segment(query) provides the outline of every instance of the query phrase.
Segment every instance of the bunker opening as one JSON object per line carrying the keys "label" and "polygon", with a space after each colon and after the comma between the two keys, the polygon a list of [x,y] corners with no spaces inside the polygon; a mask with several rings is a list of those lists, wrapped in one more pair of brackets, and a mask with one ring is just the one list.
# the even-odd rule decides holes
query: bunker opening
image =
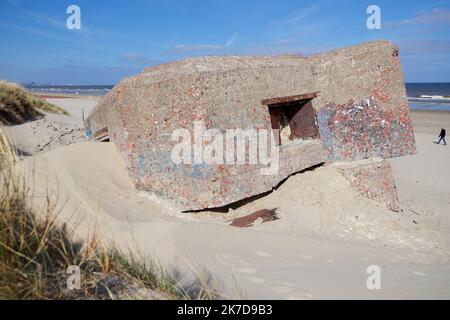
{"label": "bunker opening", "polygon": [[262,101],[263,104],[268,106],[271,124],[271,127],[275,135],[275,140],[279,146],[299,139],[304,140],[319,138],[319,131],[315,111],[311,101],[318,96],[319,92],[313,93],[294,96],[267,99]]}
{"label": "bunker opening", "polygon": [[94,136],[94,140],[97,142],[110,142],[109,131],[107,127],[106,127],[102,129],[96,132],[95,132]]}

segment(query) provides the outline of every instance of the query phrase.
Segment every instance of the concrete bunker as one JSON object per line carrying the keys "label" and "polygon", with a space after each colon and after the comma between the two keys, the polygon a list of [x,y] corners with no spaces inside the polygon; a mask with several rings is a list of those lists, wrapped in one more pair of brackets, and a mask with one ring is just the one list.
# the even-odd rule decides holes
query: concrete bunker
{"label": "concrete bunker", "polygon": [[[414,154],[416,150],[402,70],[397,47],[388,41],[377,41],[307,57],[293,55],[262,57],[225,56],[192,58],[147,68],[140,74],[124,79],[111,90],[90,114],[85,122],[87,132],[92,132],[91,139],[96,141],[109,138],[125,161],[129,173],[137,189],[153,193],[172,202],[184,211],[223,207],[271,191],[282,181],[293,174],[323,163],[354,163],[358,169],[362,161],[377,158],[384,159]],[[213,164],[204,162],[185,164],[175,163],[172,158],[175,143],[170,139],[175,131],[183,130],[186,135],[195,138],[195,125],[198,121],[206,128],[224,132],[228,130],[253,130],[270,134],[275,129],[282,129],[278,138],[279,153],[277,169],[269,174],[261,173],[268,167],[265,163],[231,165],[227,163]],[[377,163],[363,166],[364,180],[354,178],[351,172],[361,172],[352,167],[348,175],[365,196],[381,201],[395,198],[395,188],[389,166]],[[371,179],[381,174],[387,179]]]}

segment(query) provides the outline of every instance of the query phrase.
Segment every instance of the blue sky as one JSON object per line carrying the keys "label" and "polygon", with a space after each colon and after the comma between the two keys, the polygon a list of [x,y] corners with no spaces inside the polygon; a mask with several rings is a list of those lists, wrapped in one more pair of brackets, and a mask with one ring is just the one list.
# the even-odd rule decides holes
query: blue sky
{"label": "blue sky", "polygon": [[[293,53],[308,55],[371,40],[387,39],[399,45],[407,82],[450,82],[450,0],[371,1],[359,0],[326,1],[256,0],[88,0],[79,1],[52,0],[0,0],[0,78],[12,81],[66,84],[113,84],[123,77],[137,73],[145,67],[192,56],[211,55],[255,55]],[[367,7],[372,4],[381,7],[382,30],[370,30],[366,27]],[[67,15],[66,8],[73,3],[81,8],[81,30],[67,30],[66,25]]]}

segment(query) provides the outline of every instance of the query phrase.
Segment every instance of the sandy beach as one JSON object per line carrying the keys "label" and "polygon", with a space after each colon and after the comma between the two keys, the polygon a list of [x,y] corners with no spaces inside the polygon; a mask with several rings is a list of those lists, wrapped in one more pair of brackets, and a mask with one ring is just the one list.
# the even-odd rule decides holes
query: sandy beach
{"label": "sandy beach", "polygon": [[[99,98],[72,97],[64,99],[52,97],[47,101],[64,107],[71,116],[48,115],[38,123],[31,123],[9,128],[8,134],[24,155],[20,164],[28,178],[34,183],[32,206],[44,206],[46,192],[58,201],[61,221],[77,227],[80,237],[84,238],[94,230],[100,234],[105,243],[113,243],[122,248],[130,248],[164,265],[176,274],[180,283],[190,283],[197,275],[218,286],[226,298],[275,299],[415,299],[450,298],[450,255],[450,172],[448,168],[450,157],[450,147],[434,144],[440,129],[450,127],[450,112],[435,112],[415,111],[411,113],[414,124],[418,155],[389,160],[393,166],[402,209],[396,214],[377,203],[360,197],[353,192],[349,183],[331,165],[291,177],[277,190],[264,197],[227,212],[207,211],[199,213],[184,213],[155,196],[135,190],[126,172],[125,165],[112,144],[87,142],[83,139],[82,122],[83,109],[86,115],[95,105]],[[258,210],[278,208],[280,220],[244,229],[229,226],[229,220]],[[372,265],[380,266],[382,273],[382,290],[369,291],[366,286],[367,268]],[[58,139],[54,137],[68,128],[73,131]],[[37,146],[52,145],[41,150]]]}

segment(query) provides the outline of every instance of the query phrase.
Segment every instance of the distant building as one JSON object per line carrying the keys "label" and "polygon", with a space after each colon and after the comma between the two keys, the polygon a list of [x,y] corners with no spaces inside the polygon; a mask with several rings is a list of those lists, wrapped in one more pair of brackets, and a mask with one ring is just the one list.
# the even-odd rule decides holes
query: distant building
{"label": "distant building", "polygon": [[[117,147],[137,188],[155,193],[174,202],[185,210],[196,210],[223,206],[270,191],[290,175],[323,163],[336,164],[360,194],[385,203],[392,209],[396,209],[397,196],[389,165],[385,161],[377,160],[414,154],[416,150],[398,49],[391,43],[382,41],[369,43],[309,57],[291,56],[259,57],[210,57],[194,58],[150,68],[137,75],[123,80],[99,103],[86,120],[86,127],[93,140],[111,140]],[[261,175],[262,164],[233,165],[200,163],[194,164],[175,164],[171,157],[175,143],[171,138],[174,131],[183,127],[194,136],[194,127],[199,121],[208,129],[216,129],[224,133],[229,129],[269,129],[279,147],[279,169],[275,174]]]}

